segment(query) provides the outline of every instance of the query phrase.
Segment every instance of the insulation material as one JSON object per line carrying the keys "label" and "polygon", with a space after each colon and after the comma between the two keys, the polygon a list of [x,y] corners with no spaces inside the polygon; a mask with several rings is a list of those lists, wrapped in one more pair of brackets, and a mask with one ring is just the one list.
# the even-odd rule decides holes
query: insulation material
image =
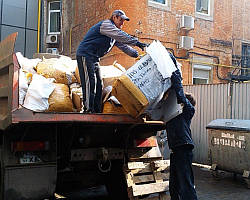
{"label": "insulation material", "polygon": [[138,87],[140,91],[144,94],[148,101],[150,105],[153,104],[157,104],[160,100],[165,92],[171,87],[171,82],[170,78],[164,78],[158,69],[157,66],[151,57],[147,54],[138,61],[137,63],[127,70],[126,74],[133,83],[134,85]]}
{"label": "insulation material", "polygon": [[76,69],[73,65],[72,69],[64,63],[62,59],[61,60],[56,58],[52,58],[50,59],[43,59],[43,61],[39,63],[38,64],[36,68],[38,74],[39,74],[47,78],[54,78],[56,81],[56,83],[60,83],[64,84],[69,85],[72,83],[77,82],[77,80],[75,76],[72,71],[72,70],[75,71]]}
{"label": "insulation material", "polygon": [[82,97],[83,97],[81,85],[80,87],[80,84],[76,83],[74,83],[70,85],[70,94],[74,107],[77,111],[78,112],[82,111],[83,109]]}
{"label": "insulation material", "polygon": [[118,79],[121,75],[125,73],[126,70],[122,66],[117,63],[112,64],[114,65],[104,66],[100,66],[101,77],[102,77],[104,88],[108,86],[112,86],[112,85],[116,79]]}
{"label": "insulation material", "polygon": [[35,69],[38,63],[42,61],[42,60],[38,58],[36,59],[29,59],[23,56],[22,53],[18,52],[16,54],[18,62],[24,72],[28,73],[28,72],[32,74],[36,74],[36,73]]}
{"label": "insulation material", "polygon": [[73,112],[73,105],[72,101],[70,97],[69,88],[68,86],[64,84],[54,83],[55,88],[54,90],[49,97],[48,103],[49,101],[49,106],[48,111],[57,112]]}
{"label": "insulation material", "polygon": [[131,116],[136,117],[137,117],[144,112],[149,103],[146,97],[145,96],[140,90],[126,75],[123,75],[113,83],[112,95],[114,95],[119,101],[124,108]]}
{"label": "insulation material", "polygon": [[181,104],[177,104],[177,99],[175,91],[173,89],[169,89],[167,92],[167,96],[166,98],[162,98],[160,102],[153,108],[149,106],[145,112],[146,113],[150,116],[151,120],[160,120],[166,122],[167,122],[172,119],[178,115],[182,113],[182,108]]}
{"label": "insulation material", "polygon": [[128,114],[124,108],[119,104],[115,104],[112,100],[108,100],[110,101],[106,101],[103,106],[103,113],[112,114]]}
{"label": "insulation material", "polygon": [[76,78],[78,83],[81,84],[81,81],[78,67],[77,66],[75,72],[75,76]]}
{"label": "insulation material", "polygon": [[110,97],[112,90],[112,86],[109,86],[105,87],[102,91],[102,96],[103,102],[108,101],[106,100]]}
{"label": "insulation material", "polygon": [[28,79],[27,81],[25,73],[21,70],[20,69],[19,76],[19,105],[23,105],[24,101],[28,88]]}
{"label": "insulation material", "polygon": [[150,56],[153,60],[154,62],[157,66],[157,68],[161,74],[164,79],[166,78],[170,78],[172,74],[176,69],[176,67],[171,58],[165,47],[162,45],[160,41],[153,41],[146,49],[146,51]]}
{"label": "insulation material", "polygon": [[[163,97],[164,93],[171,87],[171,78],[172,72],[176,70],[176,67],[165,48],[159,41],[154,41],[147,49],[147,54],[140,59],[136,64],[129,68],[126,72],[113,86],[113,93],[121,103],[129,114],[131,114],[134,118],[144,113],[146,109],[150,108],[151,111],[160,106],[158,104]],[[136,93],[131,92],[131,88],[137,88]],[[153,112],[148,112],[148,114],[153,114]],[[132,101],[128,101],[131,97]],[[143,96],[142,100],[140,98]]]}
{"label": "insulation material", "polygon": [[49,104],[48,100],[50,95],[53,91],[55,89],[55,85],[52,82],[52,80],[47,79],[44,77],[40,75],[34,74],[32,78],[32,80],[28,88],[25,98],[23,106],[28,109],[39,112],[42,112],[48,109],[49,108]]}

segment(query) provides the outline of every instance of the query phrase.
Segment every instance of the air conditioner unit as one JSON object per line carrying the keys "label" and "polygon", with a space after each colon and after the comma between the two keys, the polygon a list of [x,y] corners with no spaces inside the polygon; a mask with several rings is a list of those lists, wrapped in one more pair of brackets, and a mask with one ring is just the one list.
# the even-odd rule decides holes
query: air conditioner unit
{"label": "air conditioner unit", "polygon": [[189,50],[189,49],[193,49],[194,43],[194,38],[186,36],[182,36],[181,35],[180,40],[179,48]]}
{"label": "air conditioner unit", "polygon": [[56,35],[47,35],[46,39],[46,43],[49,44],[54,44],[58,43],[58,36]]}
{"label": "air conditioner unit", "polygon": [[46,51],[46,53],[54,54],[55,55],[59,54],[58,51],[58,49],[56,48],[47,48]]}
{"label": "air conditioner unit", "polygon": [[189,30],[194,29],[194,18],[192,16],[182,15],[180,23],[180,28],[182,29]]}

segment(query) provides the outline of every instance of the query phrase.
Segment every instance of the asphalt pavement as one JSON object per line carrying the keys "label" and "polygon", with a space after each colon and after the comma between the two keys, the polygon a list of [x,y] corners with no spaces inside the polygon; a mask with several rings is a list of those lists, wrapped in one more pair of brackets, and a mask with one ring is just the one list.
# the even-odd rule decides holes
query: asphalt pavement
{"label": "asphalt pavement", "polygon": [[[222,171],[219,171],[216,177],[214,177],[209,169],[209,166],[205,166],[196,164],[193,166],[195,178],[195,184],[198,197],[199,200],[250,200],[250,191],[244,181],[240,175],[234,175],[234,174]],[[94,187],[86,189],[72,191],[59,194],[65,199],[80,200],[109,200],[107,191],[105,186],[97,186],[99,187]]]}

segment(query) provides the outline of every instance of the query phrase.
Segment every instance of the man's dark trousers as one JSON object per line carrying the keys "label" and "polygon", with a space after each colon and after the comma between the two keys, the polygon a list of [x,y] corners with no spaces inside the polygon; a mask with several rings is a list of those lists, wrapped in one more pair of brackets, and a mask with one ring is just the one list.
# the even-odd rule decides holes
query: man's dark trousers
{"label": "man's dark trousers", "polygon": [[192,160],[193,156],[192,149],[189,145],[182,145],[184,146],[178,147],[170,154],[170,183],[169,187],[171,198],[171,200],[197,200],[197,197],[196,192],[194,188],[194,179],[192,167]]}
{"label": "man's dark trousers", "polygon": [[84,103],[86,109],[91,112],[94,113],[99,113],[101,112],[101,108],[102,88],[102,82],[101,78],[99,65],[98,62],[94,62],[90,59],[82,56],[77,56],[77,60],[80,77],[81,81],[83,96],[83,105]]}

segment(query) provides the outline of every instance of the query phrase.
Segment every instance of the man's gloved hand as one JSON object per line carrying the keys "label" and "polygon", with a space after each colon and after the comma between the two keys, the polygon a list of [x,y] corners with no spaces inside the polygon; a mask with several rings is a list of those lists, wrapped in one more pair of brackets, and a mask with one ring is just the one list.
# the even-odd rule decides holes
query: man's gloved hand
{"label": "man's gloved hand", "polygon": [[178,68],[177,70],[173,72],[171,77],[171,81],[173,84],[177,84],[181,83],[182,79],[181,74]]}
{"label": "man's gloved hand", "polygon": [[148,44],[142,43],[138,41],[137,40],[136,46],[142,49],[143,52],[144,50],[144,48],[148,46]]}
{"label": "man's gloved hand", "polygon": [[177,102],[178,104],[180,103],[184,103],[186,98],[185,97],[182,84],[181,82],[182,80],[181,74],[179,70],[174,71],[171,77],[172,86],[176,93],[177,98]]}

